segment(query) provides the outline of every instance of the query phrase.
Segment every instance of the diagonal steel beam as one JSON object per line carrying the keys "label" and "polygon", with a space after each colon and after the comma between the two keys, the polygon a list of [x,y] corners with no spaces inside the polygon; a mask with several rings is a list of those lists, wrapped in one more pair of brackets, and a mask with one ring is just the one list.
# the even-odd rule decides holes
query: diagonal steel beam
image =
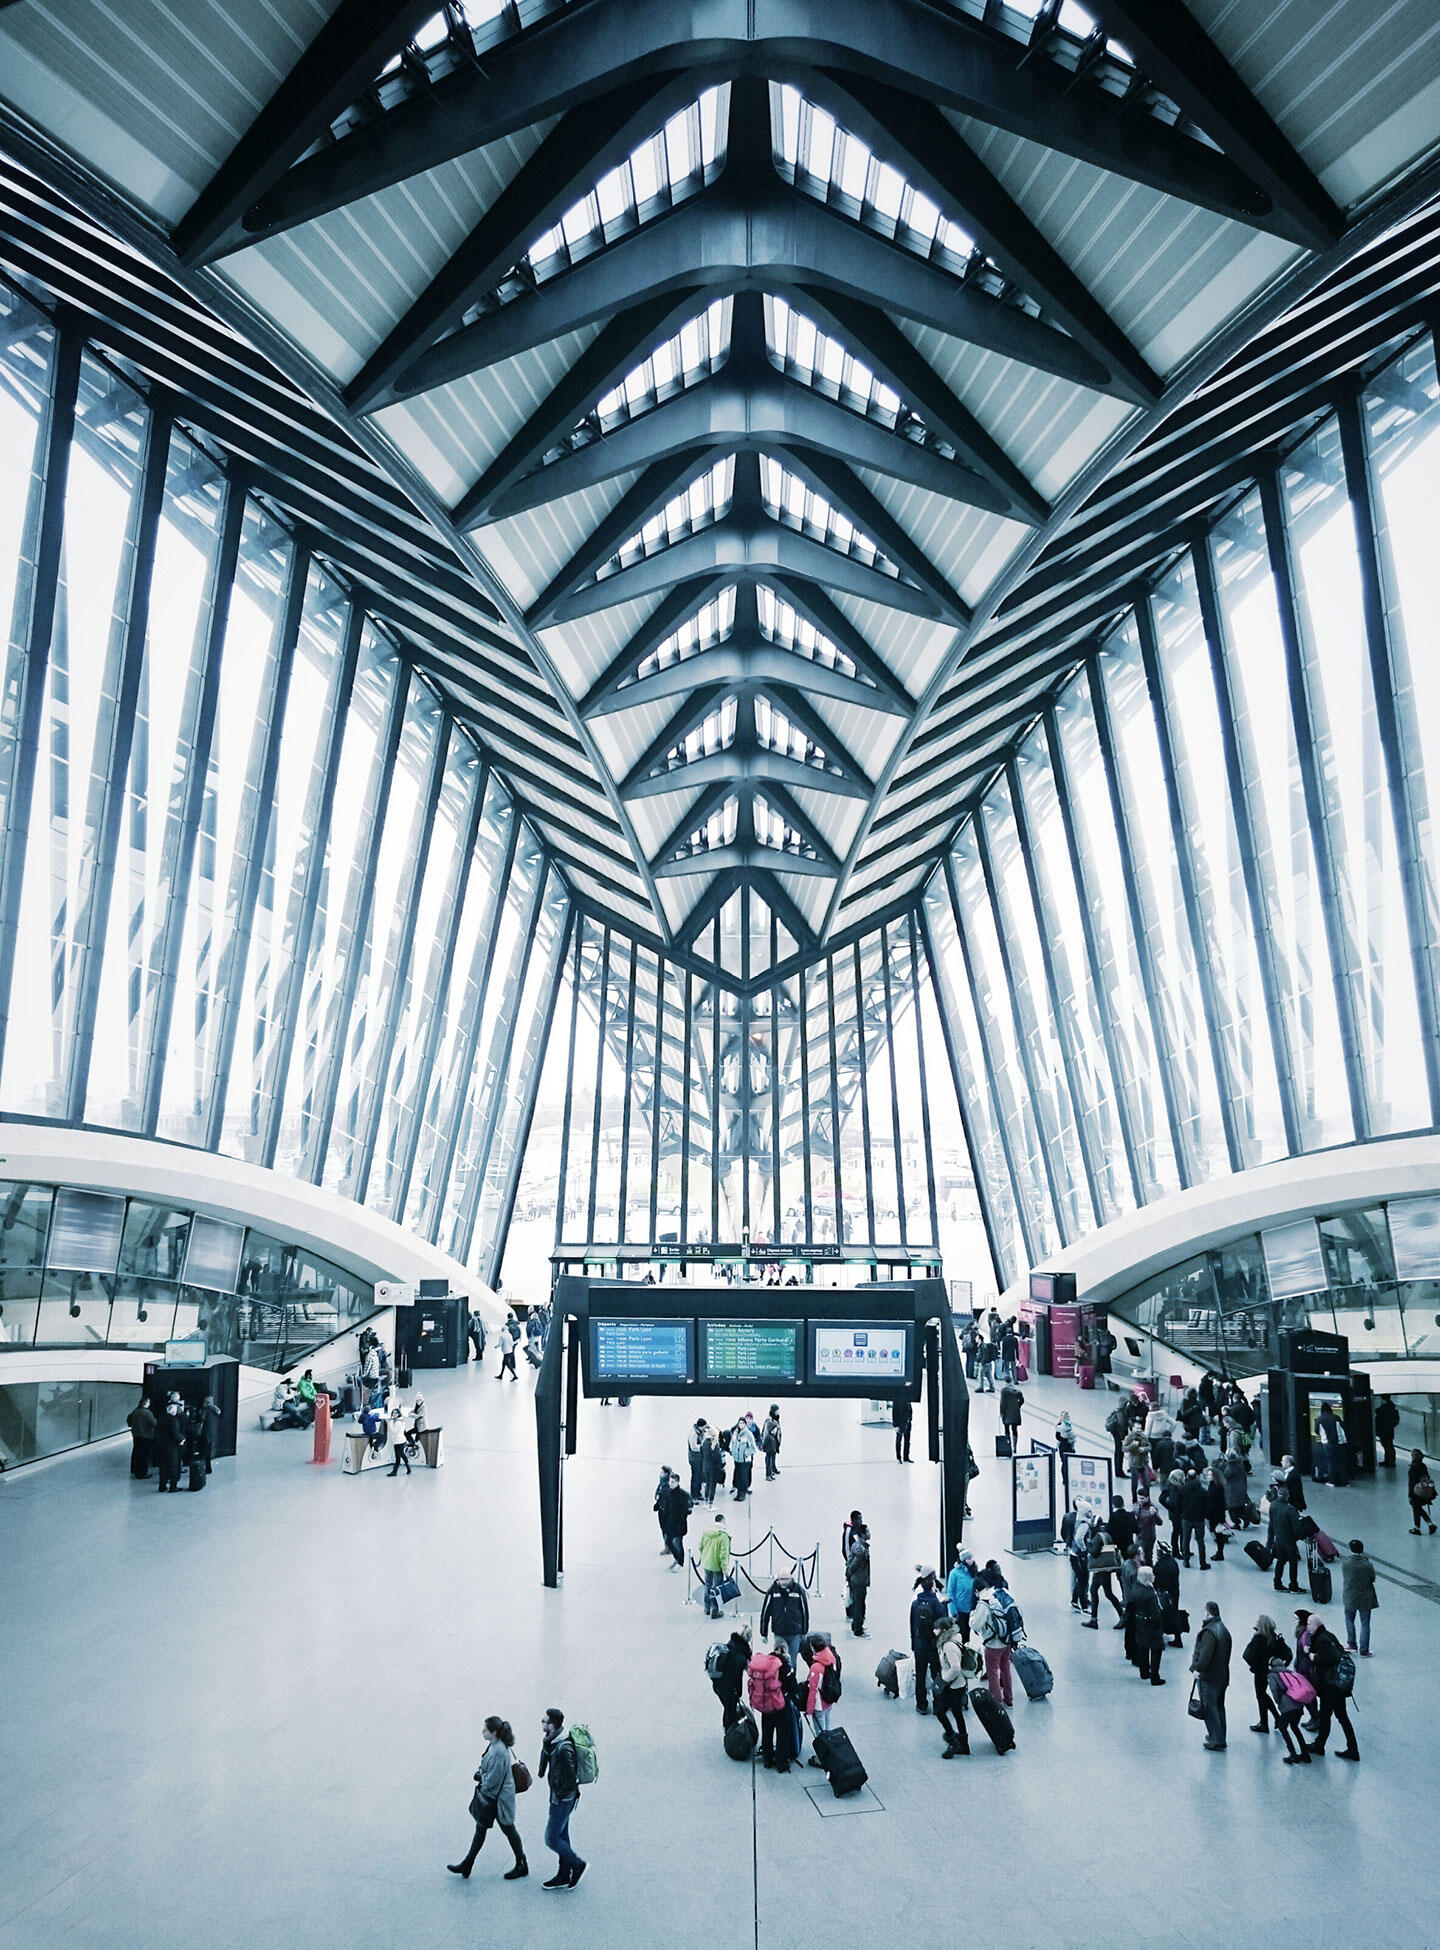
{"label": "diagonal steel beam", "polygon": [[435,12],[434,0],[343,0],[175,227],[172,243],[186,264],[199,264],[250,240],[245,220],[251,207],[374,81],[387,62]]}
{"label": "diagonal steel beam", "polygon": [[392,383],[435,340],[459,325],[466,310],[505,279],[537,237],[590,191],[600,177],[625,159],[641,140],[661,129],[671,114],[694,99],[709,77],[688,73],[645,75],[568,112],[492,204],[436,276],[402,316],[344,392],[349,406],[368,413],[389,402]]}
{"label": "diagonal steel beam", "polygon": [[[578,707],[581,718],[590,718],[610,709],[625,708],[620,691],[640,664],[693,615],[726,587],[729,579],[719,570],[673,587],[640,628],[626,642],[580,701]],[[676,668],[690,668],[690,659]]]}
{"label": "diagonal steel beam", "polygon": [[798,688],[859,708],[891,716],[909,716],[909,707],[891,692],[880,690],[816,660],[774,644],[757,632],[743,637],[733,635],[720,644],[627,684],[610,686],[595,702],[582,705],[583,715],[594,718],[687,695],[700,680],[732,688],[748,683],[758,690],[775,694],[788,715],[796,716],[787,697]]}
{"label": "diagonal steel beam", "polygon": [[[738,745],[681,763],[669,771],[651,774],[638,763],[620,786],[622,796],[630,801],[661,796],[683,789],[717,783],[789,786],[857,799],[868,798],[868,788],[857,780],[811,766],[784,753]],[[669,727],[662,737],[670,739]]]}

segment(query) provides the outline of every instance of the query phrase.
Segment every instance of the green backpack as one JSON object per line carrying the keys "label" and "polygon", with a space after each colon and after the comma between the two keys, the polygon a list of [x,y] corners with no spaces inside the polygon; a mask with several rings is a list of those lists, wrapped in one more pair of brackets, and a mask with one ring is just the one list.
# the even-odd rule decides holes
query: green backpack
{"label": "green backpack", "polygon": [[591,1785],[598,1780],[598,1756],[593,1739],[587,1726],[580,1724],[572,1724],[569,1729],[569,1737],[575,1751],[577,1785]]}

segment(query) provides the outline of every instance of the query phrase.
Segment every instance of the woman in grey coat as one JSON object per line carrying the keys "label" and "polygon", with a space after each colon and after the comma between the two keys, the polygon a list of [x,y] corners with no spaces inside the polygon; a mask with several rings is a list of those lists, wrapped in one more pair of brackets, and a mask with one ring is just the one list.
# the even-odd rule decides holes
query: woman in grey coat
{"label": "woman in grey coat", "polygon": [[477,1785],[469,1807],[476,1824],[470,1850],[461,1862],[447,1865],[451,1872],[468,1878],[491,1825],[498,1826],[512,1847],[514,1864],[504,1877],[507,1881],[528,1877],[528,1865],[516,1823],[516,1797],[512,1753],[514,1734],[509,1723],[493,1715],[483,1723],[488,1743],[474,1777]]}

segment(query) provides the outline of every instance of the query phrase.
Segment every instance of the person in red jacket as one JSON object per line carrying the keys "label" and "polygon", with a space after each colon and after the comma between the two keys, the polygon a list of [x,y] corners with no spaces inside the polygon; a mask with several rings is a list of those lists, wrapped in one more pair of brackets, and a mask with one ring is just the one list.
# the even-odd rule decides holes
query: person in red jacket
{"label": "person in red jacket", "polygon": [[[805,1711],[816,1731],[829,1731],[832,1706],[824,1697],[825,1677],[827,1672],[834,1672],[838,1675],[838,1658],[827,1639],[819,1635],[813,1635],[803,1642],[802,1651],[808,1659],[807,1684]],[[811,1764],[819,1767],[820,1763],[812,1758]]]}
{"label": "person in red jacket", "polygon": [[761,1755],[764,1766],[783,1774],[788,1772],[793,1757],[789,1718],[789,1709],[782,1683],[782,1658],[777,1650],[763,1649],[752,1656],[747,1674],[750,1706],[760,1715],[762,1728]]}

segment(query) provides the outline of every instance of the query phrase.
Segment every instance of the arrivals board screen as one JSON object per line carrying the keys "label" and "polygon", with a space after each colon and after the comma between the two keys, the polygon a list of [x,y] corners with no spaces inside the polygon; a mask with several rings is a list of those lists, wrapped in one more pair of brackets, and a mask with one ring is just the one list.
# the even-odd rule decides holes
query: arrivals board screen
{"label": "arrivals board screen", "polygon": [[694,1378],[694,1321],[689,1318],[592,1318],[589,1323],[592,1382],[692,1382]]}
{"label": "arrivals board screen", "polygon": [[913,1323],[893,1322],[811,1322],[809,1379],[812,1383],[887,1386],[908,1385],[912,1380]]}
{"label": "arrivals board screen", "polygon": [[729,1382],[794,1387],[802,1381],[802,1324],[799,1320],[705,1319],[701,1321],[701,1382]]}

